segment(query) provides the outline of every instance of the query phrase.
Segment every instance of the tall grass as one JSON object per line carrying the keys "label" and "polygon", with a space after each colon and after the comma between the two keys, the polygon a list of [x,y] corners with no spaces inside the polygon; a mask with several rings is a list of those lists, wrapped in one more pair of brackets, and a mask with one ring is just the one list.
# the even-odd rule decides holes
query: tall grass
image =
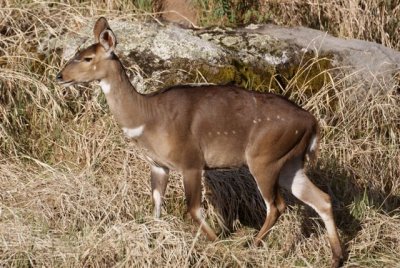
{"label": "tall grass", "polygon": [[208,0],[206,1],[194,1],[195,5],[199,6],[200,22],[204,25],[238,25],[250,23],[254,23],[273,22],[278,24],[294,26],[301,25],[325,31],[335,36],[347,38],[354,38],[377,42],[389,47],[400,50],[400,2],[389,0],[380,1],[372,0],[361,1],[355,0],[340,1],[330,0],[325,1],[313,0],[279,1],[273,0]]}
{"label": "tall grass", "polygon": [[[35,266],[168,266],[256,266],[260,267],[327,266],[330,261],[330,251],[323,226],[310,210],[298,205],[289,195],[285,194],[290,207],[259,249],[249,246],[256,230],[236,223],[234,233],[215,243],[207,242],[185,215],[184,197],[179,175],[173,172],[162,219],[154,220],[151,216],[152,207],[148,179],[149,170],[136,147],[125,140],[110,114],[99,88],[89,85],[64,90],[54,83],[54,78],[63,63],[59,52],[51,48],[39,50],[43,39],[77,30],[100,15],[128,20],[142,19],[150,11],[147,6],[128,1],[72,1],[68,3],[46,2],[32,3],[7,1],[0,9],[0,266],[22,267]],[[361,98],[355,98],[350,94],[360,86],[343,76],[337,77],[328,72],[329,78],[322,90],[311,96],[307,93],[307,78],[301,87],[295,80],[301,76],[296,75],[285,90],[292,99],[312,112],[320,122],[323,135],[319,161],[309,172],[314,181],[333,196],[337,221],[349,255],[346,266],[377,267],[399,265],[400,240],[398,235],[400,195],[400,139],[399,120],[400,110],[398,89],[382,86],[382,90]],[[281,13],[276,12],[276,20],[284,21],[299,16],[299,5],[313,6],[310,16],[316,12],[314,8],[318,3],[297,1],[292,4],[285,2],[264,2],[283,6]],[[346,15],[350,10],[332,2],[332,8],[324,12],[338,11]],[[384,43],[396,47],[398,43],[398,34]],[[376,29],[365,24],[364,31],[371,30],[370,34],[361,37],[375,36]],[[216,226],[217,217],[210,206],[209,219]],[[340,28],[334,28],[340,36],[343,32]],[[391,20],[383,15],[381,22]]]}

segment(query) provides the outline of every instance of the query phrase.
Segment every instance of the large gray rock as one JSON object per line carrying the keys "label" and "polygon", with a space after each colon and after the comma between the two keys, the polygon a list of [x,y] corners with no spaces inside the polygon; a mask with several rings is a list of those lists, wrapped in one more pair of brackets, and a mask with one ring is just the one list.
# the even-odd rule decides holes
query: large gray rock
{"label": "large gray rock", "polygon": [[262,25],[248,32],[267,35],[287,43],[301,47],[308,50],[312,50],[316,54],[329,54],[333,55],[332,67],[339,67],[343,73],[353,76],[354,82],[362,82],[365,90],[376,89],[382,89],[382,84],[386,85],[386,89],[398,88],[400,84],[400,53],[397,51],[376,43],[354,39],[342,39],[334,37],[324,32],[303,27],[297,27],[289,28],[272,25]]}
{"label": "large gray rock", "polygon": [[[108,20],[117,37],[118,42],[117,53],[130,71],[132,83],[141,92],[149,92],[175,84],[200,83],[213,83],[222,84],[231,82],[262,91],[272,88],[284,90],[290,80],[296,77],[296,83],[302,83],[298,87],[305,86],[312,93],[317,91],[327,83],[332,83],[332,78],[342,82],[345,76],[347,82],[356,85],[358,95],[373,90],[398,88],[399,82],[400,53],[396,51],[375,43],[357,40],[345,40],[333,37],[323,32],[302,27],[289,28],[273,25],[252,25],[239,29],[222,29],[218,28],[197,30],[184,29],[174,25],[163,25],[153,22],[130,22],[118,20]],[[52,39],[43,43],[42,51],[50,47],[62,47],[65,60],[72,57],[78,47],[85,47],[93,42],[92,29],[95,19],[88,25],[79,29],[75,33],[71,32],[56,40]],[[296,90],[292,82],[290,90]]]}

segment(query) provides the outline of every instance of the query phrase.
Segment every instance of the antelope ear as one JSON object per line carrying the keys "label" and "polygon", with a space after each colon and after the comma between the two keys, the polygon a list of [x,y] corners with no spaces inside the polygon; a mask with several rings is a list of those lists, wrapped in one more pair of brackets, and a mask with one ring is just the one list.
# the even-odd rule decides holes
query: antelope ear
{"label": "antelope ear", "polygon": [[116,38],[113,32],[112,31],[107,29],[102,32],[101,33],[99,39],[100,44],[102,45],[107,52],[113,52],[116,46]]}
{"label": "antelope ear", "polygon": [[98,43],[100,38],[100,34],[105,30],[107,29],[111,30],[110,29],[109,25],[105,17],[100,17],[96,22],[93,30],[96,43]]}

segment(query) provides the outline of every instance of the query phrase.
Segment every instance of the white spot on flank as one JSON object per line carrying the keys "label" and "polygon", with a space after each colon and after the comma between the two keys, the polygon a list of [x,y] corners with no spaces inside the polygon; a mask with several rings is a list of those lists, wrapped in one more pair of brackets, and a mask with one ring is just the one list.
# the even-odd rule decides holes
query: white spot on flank
{"label": "white spot on flank", "polygon": [[256,124],[258,122],[255,120],[253,120],[253,123]]}
{"label": "white spot on flank", "polygon": [[156,166],[151,166],[151,168],[152,172],[156,173],[160,175],[165,175],[166,173],[164,169],[160,167]]}
{"label": "white spot on flank", "polygon": [[227,135],[228,135],[228,132],[225,131],[224,134]]}
{"label": "white spot on flank", "polygon": [[107,94],[111,91],[111,87],[109,83],[103,80],[101,80],[99,84],[101,86],[102,90],[105,93],[103,94]]}
{"label": "white spot on flank", "polygon": [[261,118],[258,118],[258,122],[261,122]]}
{"label": "white spot on flank", "polygon": [[138,137],[142,135],[144,129],[144,125],[140,125],[139,127],[133,128],[122,128],[125,135],[129,138],[133,138]]}
{"label": "white spot on flank", "polygon": [[296,130],[295,132],[296,136],[298,134],[298,130]]}
{"label": "white spot on flank", "polygon": [[277,115],[277,119],[280,119],[280,117],[281,116]]}
{"label": "white spot on flank", "polygon": [[218,130],[217,135],[220,135],[220,132]]}
{"label": "white spot on flank", "polygon": [[270,121],[270,118],[268,116],[267,121]]}
{"label": "white spot on flank", "polygon": [[234,130],[231,131],[233,132],[231,133],[236,134],[236,131]]}

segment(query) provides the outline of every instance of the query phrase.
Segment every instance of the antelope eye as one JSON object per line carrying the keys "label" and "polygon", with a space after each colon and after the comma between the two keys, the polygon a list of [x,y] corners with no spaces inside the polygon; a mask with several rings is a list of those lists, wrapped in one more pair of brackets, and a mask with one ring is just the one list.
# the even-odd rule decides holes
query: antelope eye
{"label": "antelope eye", "polygon": [[84,57],[84,59],[82,59],[86,62],[88,62],[92,61],[93,58],[91,57]]}

